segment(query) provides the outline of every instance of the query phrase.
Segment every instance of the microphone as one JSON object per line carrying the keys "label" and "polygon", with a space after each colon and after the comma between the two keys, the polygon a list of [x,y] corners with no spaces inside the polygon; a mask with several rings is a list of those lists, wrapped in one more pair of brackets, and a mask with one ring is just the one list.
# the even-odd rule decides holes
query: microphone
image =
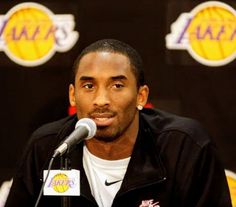
{"label": "microphone", "polygon": [[65,152],[67,152],[71,151],[74,146],[75,148],[75,145],[84,140],[86,140],[92,138],[96,134],[96,130],[97,130],[95,122],[91,119],[87,118],[82,118],[76,123],[75,128],[75,129],[62,143],[54,152],[53,156],[54,158],[60,154],[61,157]]}

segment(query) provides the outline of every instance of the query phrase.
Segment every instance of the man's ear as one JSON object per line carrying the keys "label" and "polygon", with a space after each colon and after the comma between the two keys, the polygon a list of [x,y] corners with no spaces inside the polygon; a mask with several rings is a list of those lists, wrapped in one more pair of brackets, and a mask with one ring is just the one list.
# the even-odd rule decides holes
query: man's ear
{"label": "man's ear", "polygon": [[137,107],[140,106],[144,107],[144,106],[147,102],[149,93],[149,89],[147,85],[142,85],[144,86],[140,86],[138,91],[137,102]]}
{"label": "man's ear", "polygon": [[75,94],[75,88],[73,84],[70,84],[69,87],[69,99],[70,105],[74,107],[75,105],[76,107]]}

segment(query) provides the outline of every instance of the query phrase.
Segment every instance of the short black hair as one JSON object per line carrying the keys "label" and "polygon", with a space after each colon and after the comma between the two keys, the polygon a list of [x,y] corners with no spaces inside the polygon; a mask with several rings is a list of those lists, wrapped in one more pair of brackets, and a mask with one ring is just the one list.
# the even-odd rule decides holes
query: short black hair
{"label": "short black hair", "polygon": [[143,62],[142,59],[137,51],[129,45],[121,41],[114,39],[103,39],[95,42],[88,46],[84,49],[82,51],[75,61],[73,66],[72,77],[72,81],[74,84],[75,78],[79,64],[82,57],[89,53],[94,52],[105,52],[118,53],[124,55],[129,59],[131,66],[132,71],[134,74],[136,79],[137,85],[138,88],[144,85],[145,83],[143,66]]}

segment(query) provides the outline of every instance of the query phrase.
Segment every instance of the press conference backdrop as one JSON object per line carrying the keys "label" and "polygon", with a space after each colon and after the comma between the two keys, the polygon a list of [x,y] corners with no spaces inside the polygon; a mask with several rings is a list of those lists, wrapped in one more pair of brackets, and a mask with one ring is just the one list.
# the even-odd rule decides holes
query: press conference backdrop
{"label": "press conference backdrop", "polygon": [[236,173],[235,153],[236,149],[236,132],[235,128],[236,118],[236,25],[236,1],[211,2],[196,0],[169,0],[163,1],[159,0],[99,1],[85,0],[37,1],[33,2],[9,1],[0,0],[0,92],[1,96],[0,107],[1,112],[0,143],[0,182],[11,178],[15,170],[17,161],[21,155],[31,133],[38,127],[44,123],[56,120],[68,114],[68,87],[71,69],[74,60],[82,48],[97,40],[105,38],[113,38],[121,40],[136,48],[143,58],[145,66],[145,75],[151,91],[149,102],[158,108],[181,115],[191,117],[200,121],[208,131],[218,148],[221,157],[226,169]]}

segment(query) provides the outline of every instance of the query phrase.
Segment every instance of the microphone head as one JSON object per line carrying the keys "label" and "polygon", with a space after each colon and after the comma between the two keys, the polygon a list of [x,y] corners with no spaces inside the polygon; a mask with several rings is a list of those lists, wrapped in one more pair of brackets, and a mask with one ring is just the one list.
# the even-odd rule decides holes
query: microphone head
{"label": "microphone head", "polygon": [[87,135],[86,140],[91,138],[95,136],[97,128],[95,122],[91,119],[87,118],[83,118],[81,119],[76,123],[75,128],[75,129],[79,126],[83,126],[87,128],[88,132],[88,137]]}

